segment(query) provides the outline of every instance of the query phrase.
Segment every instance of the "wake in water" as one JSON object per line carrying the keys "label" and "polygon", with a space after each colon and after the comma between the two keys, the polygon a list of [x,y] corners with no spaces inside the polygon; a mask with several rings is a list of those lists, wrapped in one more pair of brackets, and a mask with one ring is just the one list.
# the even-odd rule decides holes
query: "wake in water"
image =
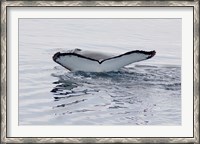
{"label": "wake in water", "polygon": [[66,116],[66,124],[78,124],[83,125],[88,124],[111,125],[115,124],[120,125],[132,124],[139,125],[150,125],[165,124],[170,125],[181,124],[181,81],[180,77],[181,67],[161,67],[141,65],[137,65],[134,67],[124,68],[119,71],[113,72],[95,73],[97,72],[67,72],[63,73],[63,70],[58,70],[58,72],[51,75],[59,79],[53,83],[54,87],[51,91],[54,95],[54,100],[55,104],[53,108],[55,112],[55,115],[62,115]]}

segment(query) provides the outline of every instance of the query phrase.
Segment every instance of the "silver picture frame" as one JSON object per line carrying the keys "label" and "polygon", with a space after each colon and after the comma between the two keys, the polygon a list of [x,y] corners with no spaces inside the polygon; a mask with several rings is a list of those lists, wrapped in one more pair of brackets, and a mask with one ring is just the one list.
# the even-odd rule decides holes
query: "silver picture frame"
{"label": "silver picture frame", "polygon": [[[199,143],[199,0],[191,1],[141,1],[81,1],[66,1],[68,0],[60,1],[48,1],[26,0],[22,1],[2,0],[1,3],[1,143],[52,143],[56,142],[69,143],[126,143],[195,143]],[[193,107],[194,111],[193,115],[194,125],[193,129],[194,129],[193,137],[177,137],[179,138],[171,137],[141,137],[143,138],[133,137],[134,138],[126,137],[121,138],[119,137],[105,138],[89,137],[85,138],[75,137],[68,138],[68,137],[57,138],[53,137],[36,137],[38,138],[32,137],[27,137],[29,138],[23,137],[7,137],[7,120],[8,122],[7,116],[7,112],[9,105],[7,105],[7,79],[8,81],[7,72],[8,74],[7,67],[7,15],[7,9],[10,7],[22,7],[20,8],[27,7],[41,7],[74,6],[79,7],[86,6],[99,7],[97,6],[112,7],[118,6],[127,7],[153,7],[151,6],[160,7],[193,7],[193,22],[194,36],[193,40],[194,46],[194,54],[193,52],[194,57],[193,62],[194,80],[193,78],[194,86]]]}

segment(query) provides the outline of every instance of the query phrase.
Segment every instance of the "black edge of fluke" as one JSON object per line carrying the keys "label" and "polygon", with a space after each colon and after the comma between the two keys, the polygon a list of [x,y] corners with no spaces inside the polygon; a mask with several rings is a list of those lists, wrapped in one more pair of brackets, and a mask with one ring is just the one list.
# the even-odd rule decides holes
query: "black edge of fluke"
{"label": "black edge of fluke", "polygon": [[67,69],[71,71],[71,69],[67,67],[66,67],[62,64],[59,62],[55,60],[60,57],[61,54],[62,56],[62,53],[58,52],[54,54],[52,58],[53,60],[54,61]]}
{"label": "black edge of fluke", "polygon": [[55,62],[56,62],[56,59],[60,56],[60,52],[58,52],[54,54],[53,57],[52,57]]}
{"label": "black edge of fluke", "polygon": [[156,51],[154,50],[149,52],[151,53],[149,54],[152,54],[146,59],[152,58],[156,53]]}
{"label": "black edge of fluke", "polygon": [[133,50],[135,51],[130,51],[120,55],[113,57],[105,59],[98,63],[100,63],[100,64],[107,60],[113,59],[116,58],[121,57],[125,55],[128,55],[134,53],[141,53],[146,55],[150,55],[145,59],[149,59],[153,57],[156,53],[156,51],[155,50],[151,51],[147,51],[137,50]]}
{"label": "black edge of fluke", "polygon": [[58,52],[54,54],[53,59],[56,63],[63,65],[55,60],[61,56],[72,55],[83,58],[94,61],[98,62],[100,64],[104,62],[105,61],[116,58],[121,57],[125,55],[128,55],[134,53],[142,53],[146,55],[150,55],[145,59],[149,59],[153,57],[156,53],[156,52],[155,50],[151,51],[133,50],[135,51],[130,51],[120,55],[108,58],[101,61],[96,60],[88,57],[86,57],[82,55],[74,53],[62,53]]}
{"label": "black edge of fluke", "polygon": [[74,53],[62,53],[58,52],[54,54],[53,59],[56,63],[57,62],[56,59],[61,56],[69,55],[73,55],[79,57],[87,59],[98,62],[100,64],[107,60],[119,57],[123,57],[122,56],[134,53],[142,53],[146,55],[150,55],[146,58],[148,59],[152,58],[156,53],[156,52],[155,50],[151,51],[145,51],[137,50],[133,50],[135,51],[130,51],[120,55],[113,57],[105,59],[101,61],[96,60],[88,57],[85,57],[85,56]]}

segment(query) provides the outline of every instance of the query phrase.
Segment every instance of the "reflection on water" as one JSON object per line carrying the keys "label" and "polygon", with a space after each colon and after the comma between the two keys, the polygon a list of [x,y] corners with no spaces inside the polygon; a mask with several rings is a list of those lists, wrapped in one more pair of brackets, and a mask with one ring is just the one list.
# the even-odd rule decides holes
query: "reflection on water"
{"label": "reflection on water", "polygon": [[[137,65],[133,68],[125,68],[119,71],[115,72],[98,73],[92,72],[67,72],[63,74],[57,74],[53,73],[52,76],[57,77],[57,81],[53,82],[54,87],[51,91],[54,96],[54,104],[53,108],[56,115],[64,115],[66,119],[66,124],[108,124],[133,124],[137,125],[146,124],[181,124],[181,107],[180,98],[181,94],[180,92],[181,88],[180,77],[180,67],[160,67],[144,65]],[[176,116],[169,114],[170,109]]]}

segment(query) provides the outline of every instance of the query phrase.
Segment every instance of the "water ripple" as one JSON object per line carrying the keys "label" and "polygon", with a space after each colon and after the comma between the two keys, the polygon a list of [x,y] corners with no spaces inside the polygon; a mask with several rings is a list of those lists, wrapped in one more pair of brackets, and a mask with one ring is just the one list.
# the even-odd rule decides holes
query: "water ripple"
{"label": "water ripple", "polygon": [[[131,68],[125,68],[116,72],[97,73],[93,72],[73,72],[52,74],[52,76],[57,77],[57,81],[53,82],[54,87],[52,88],[51,93],[53,93],[55,103],[53,107],[56,115],[65,115],[70,118],[75,116],[80,117],[80,121],[84,121],[84,124],[91,124],[90,119],[100,124],[106,124],[110,121],[116,124],[129,124],[131,123],[136,125],[147,124],[149,125],[154,124],[154,119],[157,118],[157,122],[161,111],[163,111],[170,106],[175,108],[174,110],[180,117],[180,107],[175,106],[171,102],[172,100],[176,100],[176,105],[180,105],[180,103],[175,95],[180,98],[181,91],[180,72],[181,71],[180,67],[165,67],[147,66],[144,65]],[[179,116],[175,122],[173,118],[164,123],[180,123],[180,118]],[[99,117],[108,117],[104,122],[99,122]],[[165,117],[170,117],[166,112]],[[83,117],[87,114],[87,120]],[[76,116],[77,112],[81,116]],[[113,118],[117,117],[116,122]],[[94,118],[95,114],[99,116]],[[75,123],[80,123],[76,121]]]}

